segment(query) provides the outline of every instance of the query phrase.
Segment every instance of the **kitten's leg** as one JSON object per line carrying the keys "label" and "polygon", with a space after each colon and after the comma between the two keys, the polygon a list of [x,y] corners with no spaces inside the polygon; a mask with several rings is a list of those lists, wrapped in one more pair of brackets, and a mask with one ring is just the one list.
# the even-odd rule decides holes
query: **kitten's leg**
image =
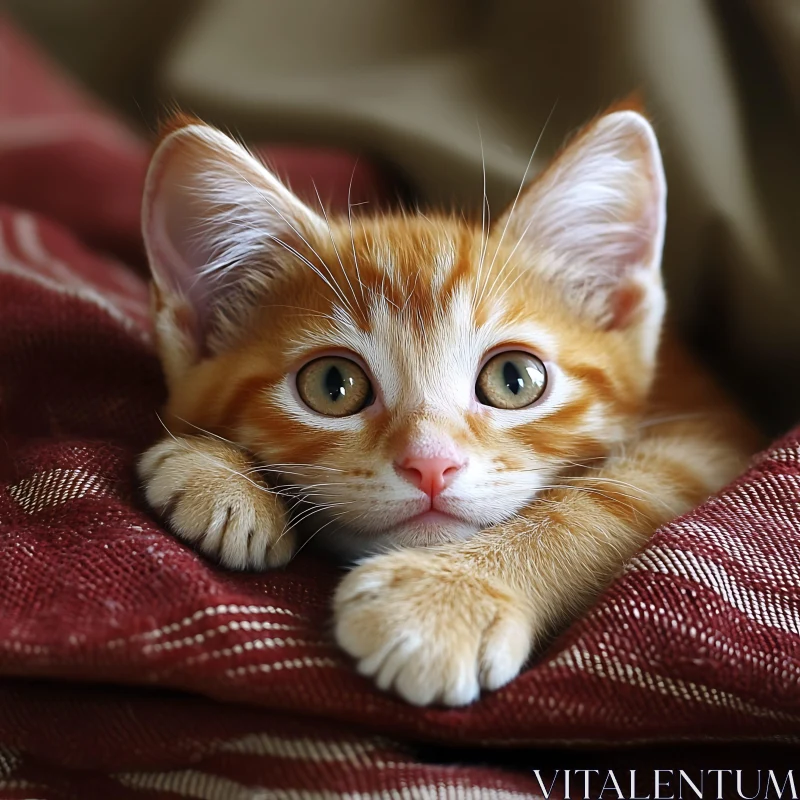
{"label": "kitten's leg", "polygon": [[482,688],[495,689],[516,676],[536,642],[587,606],[658,526],[687,511],[735,475],[742,466],[742,455],[729,445],[715,443],[706,436],[650,436],[630,446],[622,456],[610,458],[589,480],[575,479],[572,488],[556,490],[528,506],[513,520],[484,531],[464,543],[428,549],[411,549],[374,557],[352,571],[341,583],[335,598],[336,637],[340,645],[357,659],[360,672],[373,677],[381,688],[393,688],[412,703],[458,705],[472,702]]}
{"label": "kitten's leg", "polygon": [[170,436],[163,439],[143,454],[138,465],[138,472],[143,482],[148,503],[163,516],[171,531],[180,538],[193,543],[204,553],[230,568],[261,570],[286,564],[294,552],[294,532],[288,528],[286,512],[280,498],[261,481],[256,473],[249,473],[254,464],[243,451],[219,439],[206,436]]}

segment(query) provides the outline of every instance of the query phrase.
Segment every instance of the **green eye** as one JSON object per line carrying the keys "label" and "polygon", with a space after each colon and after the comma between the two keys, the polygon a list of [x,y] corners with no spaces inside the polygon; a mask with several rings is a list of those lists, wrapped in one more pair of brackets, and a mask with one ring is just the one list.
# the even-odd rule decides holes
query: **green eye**
{"label": "green eye", "polygon": [[369,380],[363,369],[352,360],[341,357],[322,357],[307,364],[298,372],[296,382],[298,393],[305,404],[314,411],[327,416],[338,417],[350,416],[359,412],[373,402],[373,391]]}
{"label": "green eye", "polygon": [[542,362],[531,354],[521,351],[508,351],[497,354],[486,363],[479,374],[476,385],[476,394],[479,401],[485,405],[502,409],[520,409],[531,405],[543,394],[547,380],[546,371]]}

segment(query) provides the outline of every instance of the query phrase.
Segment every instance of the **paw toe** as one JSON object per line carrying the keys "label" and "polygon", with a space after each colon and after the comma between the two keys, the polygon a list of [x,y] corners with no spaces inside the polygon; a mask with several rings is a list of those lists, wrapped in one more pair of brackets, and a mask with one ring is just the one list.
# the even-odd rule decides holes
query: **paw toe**
{"label": "paw toe", "polygon": [[445,705],[454,707],[467,705],[478,699],[480,692],[480,687],[475,666],[474,659],[463,661],[453,664],[443,693],[442,700]]}
{"label": "paw toe", "polygon": [[210,525],[202,541],[201,549],[212,555],[217,555],[221,563],[230,569],[246,569],[249,564],[249,541],[254,522],[252,511],[245,503],[231,503],[223,507],[221,505],[216,508]]}
{"label": "paw toe", "polygon": [[172,496],[161,508],[162,512],[172,528],[181,538],[192,542],[196,542],[203,548],[205,534],[214,523],[214,505],[203,495],[198,496],[189,487],[184,488],[176,488]]}
{"label": "paw toe", "polygon": [[417,706],[427,706],[436,700],[441,688],[440,684],[429,676],[425,667],[425,658],[417,656],[407,660],[397,674],[394,681],[394,687],[398,694],[408,702]]}
{"label": "paw toe", "polygon": [[377,685],[382,689],[387,690],[391,688],[399,673],[414,655],[419,646],[419,642],[411,640],[409,636],[402,636],[399,640],[384,647],[373,655],[362,660],[359,664],[359,670],[362,674],[370,676],[374,675]]}
{"label": "paw toe", "polygon": [[505,685],[519,673],[529,653],[531,642],[530,630],[523,619],[512,616],[497,621],[487,632],[482,645],[480,660],[480,685],[492,691]]}

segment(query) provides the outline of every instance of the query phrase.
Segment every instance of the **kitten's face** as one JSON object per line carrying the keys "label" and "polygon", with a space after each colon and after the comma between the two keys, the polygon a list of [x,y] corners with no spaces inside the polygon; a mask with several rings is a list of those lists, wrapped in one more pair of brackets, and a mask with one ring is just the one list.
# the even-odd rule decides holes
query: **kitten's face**
{"label": "kitten's face", "polygon": [[[630,433],[650,385],[663,303],[659,281],[628,280],[623,293],[610,294],[607,276],[574,284],[572,298],[566,299],[564,282],[573,266],[558,249],[530,241],[512,215],[488,231],[452,218],[399,217],[326,221],[298,203],[293,206],[270,184],[271,208],[282,202],[280,218],[291,223],[276,235],[265,228],[245,241],[231,233],[204,257],[208,277],[216,274],[220,250],[247,247],[248,266],[241,280],[224,280],[192,300],[196,318],[187,324],[185,308],[172,305],[172,293],[159,286],[159,342],[170,385],[169,413],[175,427],[196,426],[238,441],[258,456],[271,483],[304,502],[297,508],[308,530],[351,556],[392,545],[429,545],[462,538],[511,517],[568,469],[602,456]],[[242,223],[252,230],[247,210]]]}
{"label": "kitten's face", "polygon": [[[619,334],[597,334],[564,308],[557,294],[512,253],[513,239],[495,256],[497,240],[482,259],[481,231],[451,222],[411,218],[353,226],[332,225],[335,247],[323,238],[310,243],[325,265],[324,279],[289,255],[284,278],[243,327],[235,346],[197,370],[198,383],[189,375],[170,406],[174,414],[244,444],[277,472],[265,474],[318,509],[308,509],[307,526],[335,546],[354,551],[390,544],[431,544],[463,537],[510,517],[569,466],[600,456],[622,437],[637,408],[643,382],[632,367],[636,357]],[[310,262],[315,256],[307,244],[301,251]]]}

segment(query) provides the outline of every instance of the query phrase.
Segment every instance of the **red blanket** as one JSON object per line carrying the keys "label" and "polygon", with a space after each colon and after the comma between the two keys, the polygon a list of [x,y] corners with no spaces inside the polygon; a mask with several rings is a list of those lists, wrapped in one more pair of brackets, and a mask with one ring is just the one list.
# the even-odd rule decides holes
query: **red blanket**
{"label": "red blanket", "polygon": [[[337,650],[329,632],[329,597],[339,572],[305,552],[283,572],[241,575],[219,570],[165,533],[143,504],[131,466],[138,453],[161,433],[156,413],[164,397],[159,368],[150,343],[138,232],[138,203],[147,151],[143,144],[49,69],[9,27],[0,24],[0,315],[0,675],[0,797],[340,798],[397,791],[389,797],[524,797],[543,792],[534,768],[632,766],[776,769],[792,763],[800,737],[800,429],[755,458],[749,471],[702,507],[660,530],[588,616],[578,622],[508,686],[463,710],[415,709],[372,688]],[[301,187],[311,173],[335,203],[347,189],[354,162],[346,155],[270,150],[273,161]],[[387,195],[386,183],[377,169],[361,164],[354,190],[363,200]],[[563,755],[563,747],[647,746],[651,749],[603,755]],[[657,749],[685,742],[731,744],[717,750]]]}

